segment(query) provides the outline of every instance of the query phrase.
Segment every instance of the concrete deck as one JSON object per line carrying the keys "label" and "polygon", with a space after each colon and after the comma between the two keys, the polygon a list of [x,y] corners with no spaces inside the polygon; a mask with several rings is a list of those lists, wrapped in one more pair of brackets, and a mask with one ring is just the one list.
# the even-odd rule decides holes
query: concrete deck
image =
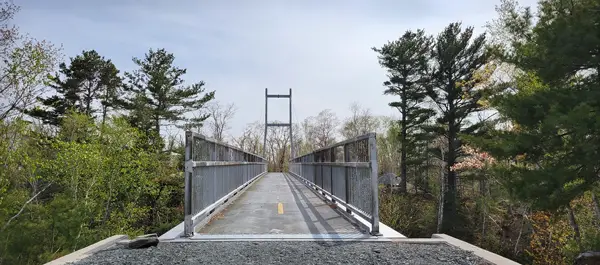
{"label": "concrete deck", "polygon": [[303,184],[293,177],[282,173],[268,173],[250,187],[236,200],[223,211],[216,214],[210,222],[204,226],[198,228],[196,237],[209,237],[213,235],[276,234],[315,236],[323,237],[325,235],[347,237],[351,235],[360,236],[366,236],[357,225],[352,223],[329,205]]}

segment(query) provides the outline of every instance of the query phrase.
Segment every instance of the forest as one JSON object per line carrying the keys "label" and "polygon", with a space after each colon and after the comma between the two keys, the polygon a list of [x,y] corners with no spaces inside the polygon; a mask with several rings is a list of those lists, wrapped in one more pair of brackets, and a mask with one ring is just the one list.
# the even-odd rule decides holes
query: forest
{"label": "forest", "polygon": [[236,112],[235,104],[219,100],[218,88],[210,88],[204,81],[186,82],[186,69],[176,66],[174,54],[154,46],[131,57],[136,69],[124,72],[92,47],[66,59],[59,45],[33,38],[12,23],[20,7],[7,0],[2,0],[0,7],[0,223],[0,264],[42,264],[115,234],[163,233],[183,220],[183,163],[184,145],[180,136],[163,134],[165,126],[196,131],[256,154],[266,151],[270,171],[287,171],[291,140],[300,154],[369,132],[376,132],[380,174],[392,173],[398,176],[399,185],[380,185],[380,211],[381,221],[409,237],[429,237],[435,233],[445,233],[524,264],[571,264],[581,252],[600,251],[600,206],[598,201],[600,173],[600,0],[539,0],[536,7],[521,6],[516,0],[503,0],[496,6],[497,16],[488,22],[484,33],[476,35],[473,26],[451,21],[440,33],[412,28],[371,49],[374,58],[387,73],[387,79],[368,88],[369,93],[386,95],[397,114],[392,117],[376,115],[361,102],[348,103],[349,108],[342,116],[327,108],[293,125],[294,137],[290,140],[286,127],[269,127],[267,145],[262,144],[264,124],[259,121],[249,123],[240,135],[230,135],[231,121]]}

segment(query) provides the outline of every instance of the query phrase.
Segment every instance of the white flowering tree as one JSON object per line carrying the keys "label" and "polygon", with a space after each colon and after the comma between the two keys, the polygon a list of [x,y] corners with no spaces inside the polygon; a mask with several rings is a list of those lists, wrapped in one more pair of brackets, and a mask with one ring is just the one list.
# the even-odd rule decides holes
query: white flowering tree
{"label": "white flowering tree", "polygon": [[479,197],[477,201],[481,214],[481,234],[480,242],[486,239],[486,220],[491,218],[490,215],[490,203],[494,202],[490,199],[491,191],[489,188],[491,174],[488,173],[492,165],[496,163],[496,159],[488,153],[467,145],[462,147],[462,151],[465,155],[462,160],[452,166],[451,170],[463,175],[471,177],[474,181],[473,184],[478,183],[479,189]]}

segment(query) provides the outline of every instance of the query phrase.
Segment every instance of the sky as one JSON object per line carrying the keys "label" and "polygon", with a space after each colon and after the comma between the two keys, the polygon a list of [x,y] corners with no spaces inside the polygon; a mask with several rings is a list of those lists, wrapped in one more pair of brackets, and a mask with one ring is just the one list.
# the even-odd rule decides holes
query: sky
{"label": "sky", "polygon": [[[236,1],[152,0],[145,1],[123,0],[13,0],[22,7],[15,20],[21,31],[39,39],[43,39],[62,46],[66,61],[85,50],[94,49],[106,58],[111,59],[121,71],[134,70],[133,57],[142,57],[150,49],[164,48],[175,55],[175,66],[188,69],[184,78],[189,84],[203,80],[208,91],[216,91],[216,100],[224,104],[235,103],[237,111],[231,123],[230,135],[239,135],[249,122],[264,121],[264,89],[269,88],[269,94],[285,94],[292,87],[293,123],[299,122],[309,116],[314,116],[324,109],[332,109],[340,119],[347,117],[350,104],[355,101],[377,115],[397,115],[397,111],[386,105],[395,98],[383,95],[386,73],[378,64],[377,55],[371,48],[380,47],[388,41],[396,39],[407,30],[425,29],[427,33],[435,35],[451,22],[461,21],[464,26],[473,26],[476,33],[484,33],[486,23],[496,17],[495,7],[500,0],[380,0],[278,1],[272,0]],[[288,119],[288,102],[284,99],[269,99],[269,121]],[[532,5],[534,0],[520,1],[523,5]]]}

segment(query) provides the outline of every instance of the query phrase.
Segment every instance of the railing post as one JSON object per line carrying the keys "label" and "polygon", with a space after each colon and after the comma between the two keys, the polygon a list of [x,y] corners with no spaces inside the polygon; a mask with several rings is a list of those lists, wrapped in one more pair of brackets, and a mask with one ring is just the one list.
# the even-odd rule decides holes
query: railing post
{"label": "railing post", "polygon": [[372,196],[372,224],[371,235],[381,235],[379,232],[379,202],[378,193],[379,189],[378,184],[378,175],[377,152],[377,148],[376,135],[374,134],[368,138],[369,150],[369,156],[371,172]]}
{"label": "railing post", "polygon": [[[348,167],[344,167],[345,188],[345,201],[349,204],[353,204],[350,200],[351,193],[350,178],[349,173],[350,169]],[[348,144],[344,144],[343,146],[343,150],[344,154],[343,156],[344,162],[350,162],[349,155]],[[349,208],[345,210],[349,213],[351,212]]]}
{"label": "railing post", "polygon": [[185,141],[185,168],[184,201],[184,236],[189,237],[193,236],[194,232],[192,216],[193,215],[192,210],[193,209],[192,205],[193,171],[193,134],[187,130]]}

